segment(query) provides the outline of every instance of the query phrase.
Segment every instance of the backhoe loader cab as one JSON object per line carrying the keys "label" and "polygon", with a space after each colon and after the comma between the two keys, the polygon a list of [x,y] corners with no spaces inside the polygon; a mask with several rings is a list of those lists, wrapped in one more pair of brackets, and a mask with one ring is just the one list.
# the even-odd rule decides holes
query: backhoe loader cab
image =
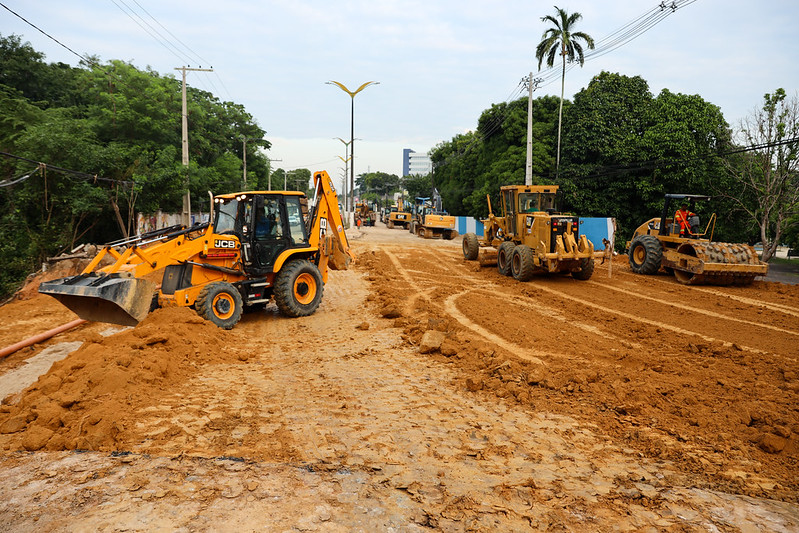
{"label": "backhoe loader cab", "polygon": [[[661,217],[648,220],[637,228],[627,246],[630,268],[636,274],[655,274],[662,268],[673,274],[678,281],[684,284],[744,285],[752,282],[756,276],[768,274],[768,265],[760,261],[754,248],[746,244],[713,242],[716,219],[715,213],[708,215],[704,227],[700,223],[698,202],[708,201],[711,197],[703,195],[677,194],[665,194]],[[676,211],[682,204],[686,204],[691,215],[687,219],[688,227],[681,234],[681,225],[675,218]]]}
{"label": "backhoe loader cab", "polygon": [[482,265],[496,264],[501,274],[513,277],[520,281],[528,281],[537,273],[570,273],[575,279],[586,280],[592,276],[594,268],[594,246],[580,231],[580,217],[559,212],[560,195],[559,188],[553,185],[536,186],[518,185],[500,187],[502,217],[495,216],[492,211],[489,197],[489,218],[483,221],[484,235],[481,241],[473,232],[465,234],[463,240],[463,253],[466,260],[479,260]]}
{"label": "backhoe loader cab", "polygon": [[[293,317],[313,314],[320,304],[329,269],[346,269],[352,259],[332,182],[325,171],[314,174],[316,190],[314,205],[309,213],[305,193],[288,191],[252,191],[221,195],[212,198],[213,212],[210,224],[176,231],[172,228],[136,237],[116,247],[107,245],[80,275],[41,284],[39,291],[53,296],[84,319],[134,325],[143,319],[153,306],[193,306],[199,315],[228,330],[237,323],[245,309],[259,309],[273,299],[282,314]],[[160,290],[155,291],[155,284],[142,278],[153,272],[164,269]],[[115,259],[114,264],[98,269],[101,259],[109,255]]]}

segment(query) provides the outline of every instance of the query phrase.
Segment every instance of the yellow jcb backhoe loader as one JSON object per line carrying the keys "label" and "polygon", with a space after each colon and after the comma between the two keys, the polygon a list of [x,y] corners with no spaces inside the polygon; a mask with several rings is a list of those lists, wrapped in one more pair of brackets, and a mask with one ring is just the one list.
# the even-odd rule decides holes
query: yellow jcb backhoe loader
{"label": "yellow jcb backhoe loader", "polygon": [[552,185],[541,186],[509,185],[500,188],[501,201],[503,216],[498,217],[493,214],[488,196],[489,218],[482,221],[484,225],[484,236],[481,241],[474,233],[465,233],[462,243],[464,257],[468,260],[479,260],[481,265],[497,265],[499,272],[506,276],[511,276],[520,281],[528,281],[537,273],[570,273],[577,280],[588,280],[594,272],[594,247],[584,234],[580,234],[580,217],[559,212],[557,207],[558,186]]}
{"label": "yellow jcb backhoe loader", "polygon": [[[200,316],[225,329],[230,329],[238,322],[245,308],[258,309],[273,299],[280,311],[291,318],[313,314],[320,304],[329,269],[345,270],[354,256],[349,248],[333,184],[328,174],[323,171],[314,174],[315,196],[311,211],[307,212],[307,199],[303,192],[281,191],[243,192],[212,197],[212,210],[209,223],[176,231],[172,228],[148,233],[117,245],[104,247],[81,274],[41,284],[39,292],[53,296],[83,319],[130,325],[138,323],[156,306],[192,306]],[[159,288],[144,276],[162,269],[164,274]],[[98,269],[102,259],[110,255],[114,260],[113,264]]]}
{"label": "yellow jcb backhoe loader", "polygon": [[[751,283],[756,276],[766,276],[769,265],[760,261],[754,248],[747,244],[712,242],[716,218],[715,213],[710,216],[704,230],[700,225],[699,216],[693,213],[697,201],[708,201],[710,196],[681,194],[666,194],[661,218],[652,218],[637,228],[627,246],[630,266],[632,271],[639,274],[654,274],[663,268],[683,284],[745,285]],[[671,210],[676,205],[686,204],[689,208],[690,217],[684,222],[686,226],[681,233],[680,225]]]}

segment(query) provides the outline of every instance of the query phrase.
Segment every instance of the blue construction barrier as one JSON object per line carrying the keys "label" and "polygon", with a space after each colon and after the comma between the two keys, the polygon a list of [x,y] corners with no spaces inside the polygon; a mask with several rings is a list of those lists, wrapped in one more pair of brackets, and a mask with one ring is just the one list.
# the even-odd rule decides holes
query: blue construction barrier
{"label": "blue construction barrier", "polygon": [[[595,250],[604,250],[603,238],[613,242],[613,219],[600,217],[580,217],[580,233],[585,235],[593,244]],[[456,219],[456,228],[459,234],[474,233],[482,238],[484,229],[482,222],[471,217],[458,216]]]}

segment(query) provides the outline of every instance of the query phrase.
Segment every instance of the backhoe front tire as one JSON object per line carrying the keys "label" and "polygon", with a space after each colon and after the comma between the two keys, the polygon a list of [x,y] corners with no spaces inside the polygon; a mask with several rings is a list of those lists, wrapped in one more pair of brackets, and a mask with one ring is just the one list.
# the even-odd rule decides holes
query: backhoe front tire
{"label": "backhoe front tire", "polygon": [[321,303],[323,291],[323,283],[321,274],[316,265],[306,260],[292,260],[283,266],[277,274],[273,294],[274,300],[282,314],[293,318],[311,315],[315,312]]}
{"label": "backhoe front tire", "polygon": [[205,319],[224,329],[231,329],[238,323],[241,317],[243,308],[242,298],[239,292],[232,284],[225,282],[213,282],[202,288],[195,303],[195,307],[199,315]]}
{"label": "backhoe front tire", "polygon": [[663,251],[661,243],[655,236],[649,235],[640,235],[632,240],[628,254],[631,270],[635,273],[648,275],[657,273],[661,266]]}
{"label": "backhoe front tire", "polygon": [[466,260],[477,260],[479,253],[479,241],[475,233],[466,233],[463,237],[462,243],[463,255]]}
{"label": "backhoe front tire", "polygon": [[518,245],[513,250],[511,257],[511,271],[514,278],[518,281],[525,282],[531,280],[534,274],[534,252],[529,246],[523,245]]}
{"label": "backhoe front tire", "polygon": [[499,247],[497,255],[497,266],[499,274],[506,276],[511,276],[511,260],[513,251],[516,245],[511,241],[505,241]]}

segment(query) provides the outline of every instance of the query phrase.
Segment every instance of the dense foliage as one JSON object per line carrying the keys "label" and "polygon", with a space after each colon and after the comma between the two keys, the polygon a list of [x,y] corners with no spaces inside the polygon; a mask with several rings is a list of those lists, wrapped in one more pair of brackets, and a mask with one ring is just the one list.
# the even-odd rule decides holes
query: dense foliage
{"label": "dense foliage", "polygon": [[[675,94],[665,89],[654,97],[644,79],[602,72],[564,105],[563,142],[560,175],[556,182],[563,188],[565,208],[584,216],[614,217],[618,222],[617,247],[622,248],[636,226],[661,213],[664,193],[708,194],[714,197],[699,211],[705,220],[714,212],[718,217],[714,238],[739,242],[758,240],[752,223],[723,192],[733,190],[735,181],[723,163],[735,160],[729,154],[735,150],[729,127],[719,108],[696,95]],[[449,212],[484,218],[488,210],[486,195],[491,195],[493,207],[497,205],[500,185],[523,183],[526,155],[526,97],[512,102],[494,105],[481,115],[476,132],[459,135],[430,151],[435,167],[435,179]],[[554,183],[558,99],[546,95],[533,101],[533,179],[536,184]],[[737,200],[747,204],[756,202],[753,194]]]}
{"label": "dense foliage", "polygon": [[[4,154],[0,161],[0,296],[8,294],[22,278],[35,269],[45,257],[71,250],[78,242],[109,242],[132,232],[136,212],[179,212],[188,182],[194,212],[208,209],[208,189],[220,194],[243,188],[243,139],[247,139],[247,188],[268,188],[269,158],[257,147],[268,148],[270,143],[262,140],[265,132],[241,105],[220,100],[208,92],[188,87],[189,168],[182,165],[181,132],[181,81],[119,61],[101,62],[94,57],[77,69],[61,63],[46,63],[43,56],[15,35],[0,37],[0,149]],[[311,175],[307,169],[293,171],[291,187]],[[272,183],[274,189],[283,189],[283,178]]]}

